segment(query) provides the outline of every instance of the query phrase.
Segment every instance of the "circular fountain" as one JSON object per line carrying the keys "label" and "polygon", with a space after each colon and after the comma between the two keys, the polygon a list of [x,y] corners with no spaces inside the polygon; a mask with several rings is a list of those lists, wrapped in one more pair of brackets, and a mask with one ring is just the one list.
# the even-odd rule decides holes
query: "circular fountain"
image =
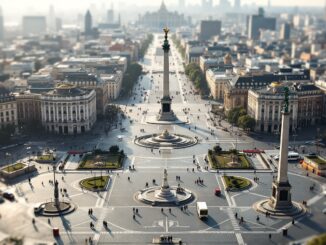
{"label": "circular fountain", "polygon": [[170,148],[177,149],[189,147],[194,145],[198,143],[198,141],[197,137],[192,137],[184,135],[178,134],[170,134],[166,128],[161,134],[156,134],[146,135],[135,138],[134,142],[138,145],[149,148],[156,148],[154,149],[163,148]]}
{"label": "circular fountain", "polygon": [[167,178],[168,174],[167,173],[167,169],[164,169],[163,180],[161,186],[155,186],[144,189],[136,193],[136,199],[150,205],[156,206],[165,206],[182,205],[190,202],[194,199],[194,195],[190,190],[183,188],[179,186],[169,186]]}

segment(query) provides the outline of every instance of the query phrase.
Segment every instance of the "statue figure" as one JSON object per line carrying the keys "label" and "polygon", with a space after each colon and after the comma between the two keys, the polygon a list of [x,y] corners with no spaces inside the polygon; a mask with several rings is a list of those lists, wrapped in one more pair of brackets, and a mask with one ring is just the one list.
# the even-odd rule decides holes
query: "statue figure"
{"label": "statue figure", "polygon": [[288,111],[289,103],[289,89],[290,88],[286,87],[284,88],[285,96],[284,104],[285,102],[284,107],[284,112],[286,113],[290,112]]}
{"label": "statue figure", "polygon": [[169,30],[166,26],[163,30],[165,34],[165,39],[167,39]]}

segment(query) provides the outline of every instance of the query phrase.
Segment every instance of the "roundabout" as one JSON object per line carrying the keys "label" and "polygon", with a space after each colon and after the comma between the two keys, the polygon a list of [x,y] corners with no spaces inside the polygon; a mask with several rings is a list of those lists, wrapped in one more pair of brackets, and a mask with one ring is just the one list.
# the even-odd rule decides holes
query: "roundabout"
{"label": "roundabout", "polygon": [[177,186],[169,186],[167,179],[167,171],[168,170],[164,169],[163,181],[161,186],[156,186],[144,189],[140,191],[136,194],[136,199],[146,204],[154,206],[177,206],[186,204],[191,202],[194,198],[193,193],[189,190],[181,187],[180,184]]}
{"label": "roundabout", "polygon": [[168,148],[177,149],[190,147],[195,145],[199,142],[198,141],[197,137],[192,137],[184,135],[178,134],[172,134],[168,132],[169,131],[165,129],[161,134],[152,134],[139,137],[135,138],[134,143],[140,146],[148,148],[152,148],[156,149],[163,148]]}

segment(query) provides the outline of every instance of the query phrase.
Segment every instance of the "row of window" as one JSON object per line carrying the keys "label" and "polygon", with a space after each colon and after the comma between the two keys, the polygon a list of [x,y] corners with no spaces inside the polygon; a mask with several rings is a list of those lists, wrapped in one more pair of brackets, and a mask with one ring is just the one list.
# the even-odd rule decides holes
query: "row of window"
{"label": "row of window", "polygon": [[[9,111],[4,112],[6,113],[2,112],[0,112],[0,116],[3,117],[4,115],[9,116]],[[14,115],[15,114],[13,110],[11,111],[11,115]]]}

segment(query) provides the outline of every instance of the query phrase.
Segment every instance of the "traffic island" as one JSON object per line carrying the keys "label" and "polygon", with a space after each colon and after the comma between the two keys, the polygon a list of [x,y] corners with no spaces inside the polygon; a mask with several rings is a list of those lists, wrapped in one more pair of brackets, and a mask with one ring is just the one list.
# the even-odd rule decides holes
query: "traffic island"
{"label": "traffic island", "polygon": [[98,177],[93,177],[81,180],[79,183],[82,188],[87,190],[96,192],[98,191],[102,191],[106,190],[106,188],[109,182],[110,177],[108,176],[96,176]]}
{"label": "traffic island", "polygon": [[76,205],[71,202],[61,201],[60,200],[57,204],[55,201],[50,201],[52,202],[46,202],[41,204],[40,206],[34,207],[34,211],[35,215],[50,217],[53,216],[60,216],[69,214],[74,211],[75,211],[76,207]]}
{"label": "traffic island", "polygon": [[189,203],[193,201],[195,197],[191,191],[180,186],[169,186],[167,178],[168,174],[166,169],[164,169],[163,180],[161,186],[155,186],[147,188],[141,190],[135,194],[135,198],[140,201],[146,204],[154,206],[176,206],[183,205]]}
{"label": "traffic island", "polygon": [[254,169],[253,165],[250,160],[246,155],[245,153],[240,152],[235,149],[232,149],[228,151],[224,151],[220,148],[216,148],[220,146],[216,146],[213,150],[209,150],[207,156],[209,164],[212,169]]}
{"label": "traffic island", "polygon": [[22,175],[36,171],[38,171],[37,170],[34,164],[27,164],[19,162],[18,163],[12,164],[7,166],[0,169],[0,176],[2,176],[6,180],[15,178]]}
{"label": "traffic island", "polygon": [[78,167],[78,169],[83,170],[87,170],[87,169],[91,170],[104,169],[120,169],[122,166],[123,160],[125,156],[124,152],[123,151],[119,151],[119,148],[116,149],[108,151],[98,150],[94,150],[93,152],[87,153],[82,158]]}
{"label": "traffic island", "polygon": [[234,176],[223,176],[223,180],[225,185],[225,189],[228,191],[242,191],[248,189],[252,186],[252,182],[248,179],[242,177]]}

